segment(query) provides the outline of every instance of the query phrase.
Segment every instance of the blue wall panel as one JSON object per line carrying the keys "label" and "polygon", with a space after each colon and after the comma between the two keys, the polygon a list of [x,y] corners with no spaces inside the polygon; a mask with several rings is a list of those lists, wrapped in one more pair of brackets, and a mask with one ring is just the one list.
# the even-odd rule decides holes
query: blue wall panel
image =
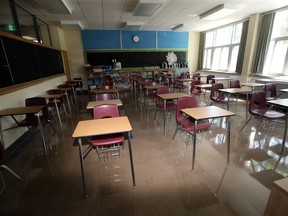
{"label": "blue wall panel", "polygon": [[[188,49],[188,42],[189,32],[182,32],[160,31],[131,31],[109,30],[82,30],[82,38],[83,46],[84,50],[107,49],[169,49],[173,48],[177,49]],[[140,37],[140,41],[136,44],[132,39],[133,35],[137,35]],[[158,48],[157,45],[157,38],[158,40]]]}
{"label": "blue wall panel", "polygon": [[162,31],[158,31],[158,48],[188,48],[188,32],[178,32]]}
{"label": "blue wall panel", "polygon": [[[122,31],[122,47],[123,49],[140,48],[156,48],[156,32],[154,31]],[[140,41],[137,43],[133,42],[132,38],[134,35],[138,35],[140,37]]]}
{"label": "blue wall panel", "polygon": [[119,49],[121,48],[120,39],[120,31],[116,30],[83,30],[82,33],[82,37],[83,47],[85,50],[92,49]]}

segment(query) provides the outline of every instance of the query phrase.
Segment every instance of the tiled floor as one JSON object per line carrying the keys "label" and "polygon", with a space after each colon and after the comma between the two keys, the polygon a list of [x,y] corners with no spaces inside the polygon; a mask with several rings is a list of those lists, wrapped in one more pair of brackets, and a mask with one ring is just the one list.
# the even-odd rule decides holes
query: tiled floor
{"label": "tiled floor", "polygon": [[[238,132],[245,121],[245,101],[241,100],[230,105],[230,111],[238,113],[232,118],[231,133],[231,163],[226,167],[227,146],[226,141],[225,119],[213,119],[211,130],[203,134],[197,146],[195,170],[191,171],[192,153],[191,137],[179,132],[173,141],[172,136],[175,129],[174,116],[168,115],[168,123],[166,137],[163,132],[163,119],[160,113],[154,122],[155,106],[151,103],[147,110],[140,102],[141,96],[127,92],[119,94],[124,104],[120,114],[128,116],[133,128],[133,137],[132,141],[136,181],[136,189],[133,188],[130,167],[128,146],[126,142],[120,156],[104,161],[99,161],[96,151],[92,151],[85,160],[85,172],[88,197],[83,199],[81,176],[78,149],[71,137],[78,120],[91,118],[91,113],[82,108],[79,97],[79,106],[74,105],[73,116],[63,117],[63,129],[59,126],[56,115],[53,119],[54,124],[57,128],[57,134],[53,134],[48,125],[45,129],[47,141],[52,147],[49,156],[44,156],[40,136],[38,132],[16,153],[9,157],[8,164],[13,170],[21,176],[21,183],[4,170],[3,174],[6,184],[6,188],[0,196],[0,215],[43,216],[48,215],[59,216],[67,215],[71,216],[86,215],[104,216],[113,215],[166,216],[211,215],[263,215],[273,181],[287,176],[287,157],[288,149],[285,149],[284,155],[279,156],[284,127],[277,124],[273,130],[261,130],[254,132],[258,120],[253,120],[242,132]],[[197,98],[198,102],[210,104],[210,100],[207,94],[205,102],[202,97]]]}

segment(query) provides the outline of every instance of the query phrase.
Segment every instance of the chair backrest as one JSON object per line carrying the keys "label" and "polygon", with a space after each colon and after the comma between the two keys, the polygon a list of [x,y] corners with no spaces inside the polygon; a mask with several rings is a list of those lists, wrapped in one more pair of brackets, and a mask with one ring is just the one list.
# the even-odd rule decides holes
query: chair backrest
{"label": "chair backrest", "polygon": [[202,89],[199,87],[194,86],[197,85],[201,84],[201,81],[199,80],[193,80],[191,83],[191,85],[190,92],[194,94],[198,94],[202,93]]}
{"label": "chair backrest", "polygon": [[210,99],[213,101],[215,101],[216,97],[217,98],[220,100],[224,98],[226,97],[224,96],[226,95],[222,94],[219,95],[218,89],[223,89],[224,87],[223,83],[220,83],[216,82],[218,83],[213,83],[211,88],[210,91]]}
{"label": "chair backrest", "polygon": [[102,104],[94,106],[93,111],[93,118],[96,119],[106,118],[119,117],[119,113],[118,106],[115,104]]}
{"label": "chair backrest", "polygon": [[211,84],[215,83],[215,80],[211,78],[215,78],[215,75],[208,75],[206,78],[206,84]]}
{"label": "chair backrest", "polygon": [[230,80],[229,83],[229,88],[240,88],[241,86],[240,85],[240,81],[238,80]]}
{"label": "chair backrest", "polygon": [[259,116],[264,114],[267,110],[267,108],[265,96],[265,91],[259,90],[260,91],[255,91],[251,93],[251,95],[249,105],[249,110],[248,110],[251,115],[255,116]]}
{"label": "chair backrest", "polygon": [[144,83],[144,86],[155,86],[158,84],[156,82],[152,81],[148,81]]}
{"label": "chair backrest", "polygon": [[[45,98],[35,97],[31,97],[33,98],[29,98],[25,99],[25,105],[28,106],[33,106],[44,105],[44,108],[43,106],[42,111],[41,120],[45,121],[49,119],[49,111],[46,103],[46,99]],[[37,119],[37,117],[33,114],[26,114],[26,119],[28,119],[32,121],[36,121]]]}
{"label": "chair backrest", "polygon": [[200,74],[201,73],[195,73],[192,75],[192,79],[195,80],[200,80],[201,79]]}
{"label": "chair backrest", "polygon": [[275,83],[266,83],[264,87],[264,90],[266,95],[266,99],[272,100],[277,98],[277,87]]}
{"label": "chair backrest", "polygon": [[181,110],[182,109],[188,108],[192,108],[197,107],[197,102],[195,97],[182,97],[178,99],[176,111],[176,122],[181,124],[181,123],[183,119],[183,114]]}
{"label": "chair backrest", "polygon": [[[166,94],[170,93],[170,89],[167,87],[160,87],[162,88],[158,88],[156,91],[156,94]],[[156,100],[156,106],[161,105],[162,105],[163,101],[161,98],[157,97]]]}
{"label": "chair backrest", "polygon": [[109,84],[101,84],[99,87],[99,89],[103,90],[104,89],[113,89],[113,85],[114,87],[113,83]]}
{"label": "chair backrest", "polygon": [[115,99],[115,95],[112,93],[102,93],[100,94],[96,94],[96,101],[110,100]]}

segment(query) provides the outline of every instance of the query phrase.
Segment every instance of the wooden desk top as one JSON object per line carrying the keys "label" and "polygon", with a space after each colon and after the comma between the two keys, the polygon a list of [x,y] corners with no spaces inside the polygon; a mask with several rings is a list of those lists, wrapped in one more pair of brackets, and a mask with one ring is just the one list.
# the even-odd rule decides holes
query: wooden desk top
{"label": "wooden desk top", "polygon": [[211,88],[212,86],[212,84],[200,84],[198,85],[194,85],[195,87],[204,88]]}
{"label": "wooden desk top", "polygon": [[181,109],[181,111],[193,118],[195,120],[202,120],[212,118],[225,117],[237,115],[235,113],[225,110],[215,106],[207,106],[205,107],[201,107],[191,108]]}
{"label": "wooden desk top", "polygon": [[266,85],[262,83],[241,83],[240,85],[244,86],[255,87],[260,87]]}
{"label": "wooden desk top", "polygon": [[253,91],[249,89],[248,91],[248,89],[240,88],[227,88],[225,89],[218,89],[218,91],[224,92],[232,94],[243,93],[250,93]]}
{"label": "wooden desk top", "polygon": [[186,78],[188,79],[176,79],[176,81],[186,82],[190,82],[194,80],[195,79],[189,78],[190,79]]}
{"label": "wooden desk top", "polygon": [[44,106],[45,105],[40,105],[38,106],[33,106],[21,107],[9,108],[1,110],[0,111],[0,117],[5,116],[19,115],[30,114],[39,113],[37,112],[41,111]]}
{"label": "wooden desk top", "polygon": [[281,179],[273,182],[273,185],[277,187],[278,188],[287,195],[288,195],[288,178],[283,178],[285,179]]}
{"label": "wooden desk top", "polygon": [[74,131],[72,136],[73,138],[77,138],[93,136],[109,134],[127,132],[132,131],[132,128],[130,124],[129,120],[127,116],[123,116],[121,117],[107,118],[101,119],[97,119],[89,120],[79,121]]}
{"label": "wooden desk top", "polygon": [[156,89],[164,87],[167,87],[163,85],[156,85],[154,86],[145,86],[143,87],[147,90],[153,89]]}
{"label": "wooden desk top", "polygon": [[217,77],[213,78],[210,79],[214,80],[230,80],[232,78],[228,77]]}
{"label": "wooden desk top", "polygon": [[280,92],[283,92],[288,93],[288,89],[279,89]]}
{"label": "wooden desk top", "polygon": [[64,91],[69,91],[73,89],[70,87],[60,87],[57,89],[60,89]]}
{"label": "wooden desk top", "polygon": [[169,93],[165,94],[157,94],[157,96],[165,100],[174,99],[180,98],[183,97],[191,97],[190,95],[183,93]]}
{"label": "wooden desk top", "polygon": [[36,96],[39,97],[49,99],[56,99],[60,98],[65,95],[64,93],[62,94],[48,94]]}
{"label": "wooden desk top", "polygon": [[286,108],[288,108],[288,98],[284,99],[280,99],[272,100],[266,102],[267,104],[272,105],[280,106]]}
{"label": "wooden desk top", "polygon": [[107,93],[118,93],[119,91],[119,89],[114,88],[112,89],[101,89],[89,91],[96,94]]}
{"label": "wooden desk top", "polygon": [[116,104],[117,106],[121,106],[123,105],[121,100],[119,99],[114,99],[112,100],[95,101],[89,101],[86,107],[86,109],[94,109],[92,108],[96,105],[103,104]]}

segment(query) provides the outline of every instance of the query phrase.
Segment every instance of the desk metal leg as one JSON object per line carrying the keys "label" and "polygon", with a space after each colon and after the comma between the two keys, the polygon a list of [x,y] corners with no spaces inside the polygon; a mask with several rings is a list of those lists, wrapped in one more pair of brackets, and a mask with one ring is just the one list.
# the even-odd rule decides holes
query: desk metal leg
{"label": "desk metal leg", "polygon": [[131,136],[131,132],[128,132],[128,139],[129,149],[130,161],[131,167],[132,177],[133,183],[133,187],[136,188],[135,176],[134,169],[133,154],[132,149]]}
{"label": "desk metal leg", "polygon": [[61,128],[62,126],[62,121],[60,115],[59,109],[58,106],[57,99],[54,99],[54,103],[55,103],[56,110],[58,117]]}
{"label": "desk metal leg", "polygon": [[48,153],[47,152],[47,148],[44,135],[43,129],[40,118],[39,113],[34,114],[37,116],[38,123],[40,132],[42,137],[42,140],[44,149],[46,156]]}
{"label": "desk metal leg", "polygon": [[281,154],[283,154],[285,146],[287,133],[288,125],[288,114],[286,114],[285,123],[285,128],[284,135],[282,143]]}
{"label": "desk metal leg", "polygon": [[167,104],[167,100],[164,100],[164,113],[163,111],[164,115],[164,137],[166,134],[166,110]]}
{"label": "desk metal leg", "polygon": [[198,122],[195,120],[194,127],[194,139],[193,146],[193,150],[192,155],[193,153],[192,158],[192,170],[194,170],[195,159],[196,147],[197,135],[196,130]]}
{"label": "desk metal leg", "polygon": [[227,164],[229,164],[230,160],[230,130],[231,118],[229,117],[227,117],[227,129],[228,127],[227,136]]}
{"label": "desk metal leg", "polygon": [[249,99],[249,95],[250,94],[246,93],[246,123],[247,121],[248,117],[248,113]]}
{"label": "desk metal leg", "polygon": [[84,198],[85,198],[89,197],[87,195],[86,189],[85,178],[84,163],[83,155],[82,142],[81,138],[79,138],[78,141],[79,152],[80,162],[81,169],[82,181],[83,186]]}
{"label": "desk metal leg", "polygon": [[67,91],[65,91],[66,98],[67,102],[70,112],[71,114],[72,112],[69,98]]}

